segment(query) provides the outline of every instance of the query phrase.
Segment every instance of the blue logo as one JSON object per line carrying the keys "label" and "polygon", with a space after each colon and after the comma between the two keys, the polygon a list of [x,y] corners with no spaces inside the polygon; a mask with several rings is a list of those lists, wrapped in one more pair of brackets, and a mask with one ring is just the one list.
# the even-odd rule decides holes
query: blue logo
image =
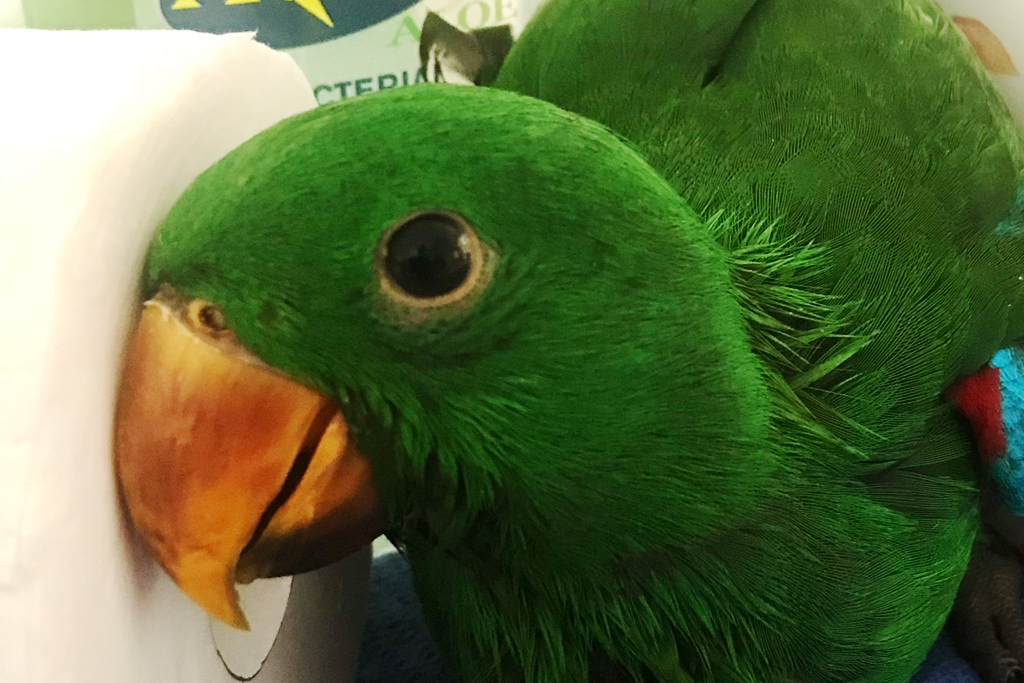
{"label": "blue logo", "polygon": [[295,47],[322,42],[345,36],[375,25],[400,13],[416,4],[417,0],[159,0],[163,14],[172,28],[217,33],[255,31],[260,42],[277,49]]}

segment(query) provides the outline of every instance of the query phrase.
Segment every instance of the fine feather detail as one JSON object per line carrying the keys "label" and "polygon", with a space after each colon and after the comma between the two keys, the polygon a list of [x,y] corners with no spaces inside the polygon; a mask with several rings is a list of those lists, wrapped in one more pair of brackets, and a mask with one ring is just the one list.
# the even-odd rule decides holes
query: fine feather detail
{"label": "fine feather detail", "polygon": [[[149,280],[220,304],[237,337],[266,363],[335,397],[370,463],[393,530],[406,547],[428,620],[466,680],[585,681],[596,650],[632,676],[668,681],[891,683],[909,677],[944,622],[977,529],[968,433],[941,392],[1024,333],[1024,236],[997,228],[1014,210],[1024,162],[1021,140],[965,39],[926,0],[551,0],[509,53],[493,89],[436,86],[396,90],[303,114],[252,140],[212,169],[182,198],[149,254]],[[382,298],[372,266],[382,232],[413,211],[432,208],[459,213],[499,257],[489,287],[464,315],[409,323]]]}
{"label": "fine feather detail", "polygon": [[839,422],[854,430],[867,429],[828,407],[819,397],[820,392],[833,391],[840,382],[835,376],[843,365],[870,342],[872,332],[857,332],[854,304],[846,304],[820,287],[817,277],[829,262],[828,252],[823,247],[797,243],[797,236],[780,236],[776,225],[763,222],[750,224],[728,219],[721,212],[708,219],[707,229],[727,251],[734,284],[748,322],[747,329],[752,350],[779,374],[779,381],[771,383],[779,409],[829,438],[835,438],[823,426]]}

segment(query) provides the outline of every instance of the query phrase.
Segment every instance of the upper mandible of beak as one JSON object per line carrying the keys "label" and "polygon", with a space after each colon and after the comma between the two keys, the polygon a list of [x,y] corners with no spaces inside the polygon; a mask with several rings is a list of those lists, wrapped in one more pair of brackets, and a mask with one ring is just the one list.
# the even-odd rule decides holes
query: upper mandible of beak
{"label": "upper mandible of beak", "polygon": [[167,288],[145,304],[140,322],[130,341],[118,401],[116,429],[116,471],[131,520],[158,561],[186,594],[213,616],[235,627],[248,628],[234,584],[315,569],[341,558],[369,542],[383,530],[383,513],[367,462],[348,437],[347,426],[339,410],[326,396],[291,380],[260,362],[209,316],[218,309],[202,302],[186,301]]}

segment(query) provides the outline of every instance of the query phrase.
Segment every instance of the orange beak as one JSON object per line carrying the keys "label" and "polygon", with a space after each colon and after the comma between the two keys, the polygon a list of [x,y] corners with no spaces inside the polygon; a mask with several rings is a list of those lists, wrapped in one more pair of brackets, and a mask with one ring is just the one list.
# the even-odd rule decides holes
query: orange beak
{"label": "orange beak", "polygon": [[259,578],[299,573],[322,567],[358,549],[382,533],[384,516],[367,462],[348,438],[347,426],[339,410],[327,397],[268,368],[237,342],[231,332],[218,323],[219,310],[200,301],[184,301],[167,288],[144,305],[142,317],[129,346],[118,402],[116,432],[116,470],[130,517],[159,563],[187,595],[213,616],[237,628],[248,628],[234,585]]}

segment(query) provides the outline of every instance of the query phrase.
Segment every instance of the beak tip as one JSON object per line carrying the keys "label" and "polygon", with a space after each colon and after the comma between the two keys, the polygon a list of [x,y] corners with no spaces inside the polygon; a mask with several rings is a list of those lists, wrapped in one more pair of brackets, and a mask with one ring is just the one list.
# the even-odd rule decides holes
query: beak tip
{"label": "beak tip", "polygon": [[234,620],[226,623],[236,629],[243,631],[250,631],[251,629],[250,624],[244,614],[239,611]]}
{"label": "beak tip", "polygon": [[246,617],[239,604],[237,591],[232,587],[230,590],[231,600],[219,601],[215,604],[208,603],[199,605],[210,615],[225,624],[239,630],[246,631],[250,631],[250,625]]}
{"label": "beak tip", "polygon": [[185,595],[194,603],[211,617],[231,627],[245,631],[250,630],[250,625],[240,603],[240,597],[231,575],[215,571],[218,567],[214,564],[212,572],[183,572],[173,571],[174,567],[168,571],[172,578]]}

